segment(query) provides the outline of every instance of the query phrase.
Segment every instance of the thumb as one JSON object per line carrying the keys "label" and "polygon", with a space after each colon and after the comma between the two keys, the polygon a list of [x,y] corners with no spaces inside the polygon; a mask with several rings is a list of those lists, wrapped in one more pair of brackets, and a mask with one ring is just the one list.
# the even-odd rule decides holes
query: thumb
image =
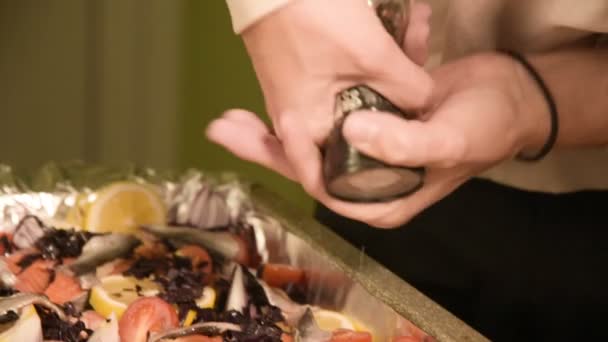
{"label": "thumb", "polygon": [[455,166],[462,160],[465,150],[465,143],[464,136],[447,126],[431,121],[426,122],[418,121],[409,121],[388,113],[380,112],[364,111],[350,114],[344,124],[343,133],[347,141],[358,150],[367,155],[393,165],[414,167],[425,166],[446,168]]}

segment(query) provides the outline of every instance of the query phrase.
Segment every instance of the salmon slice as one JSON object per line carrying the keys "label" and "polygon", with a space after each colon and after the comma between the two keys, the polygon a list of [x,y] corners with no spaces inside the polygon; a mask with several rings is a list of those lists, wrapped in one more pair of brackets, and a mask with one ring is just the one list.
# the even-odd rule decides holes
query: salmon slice
{"label": "salmon slice", "polygon": [[18,265],[20,261],[22,261],[25,256],[33,254],[38,254],[37,250],[33,248],[19,250],[4,258],[4,262],[5,261],[10,271],[16,274],[20,273],[22,270],[20,266]]}
{"label": "salmon slice", "polygon": [[55,263],[54,261],[41,259],[37,260],[17,275],[17,281],[14,288],[21,292],[35,293],[42,294],[49,285],[51,278],[51,273]]}
{"label": "salmon slice", "polygon": [[56,272],[54,280],[50,284],[43,293],[53,302],[57,304],[62,305],[74,299],[84,292],[83,291],[78,281],[74,278],[68,275],[63,272]]}

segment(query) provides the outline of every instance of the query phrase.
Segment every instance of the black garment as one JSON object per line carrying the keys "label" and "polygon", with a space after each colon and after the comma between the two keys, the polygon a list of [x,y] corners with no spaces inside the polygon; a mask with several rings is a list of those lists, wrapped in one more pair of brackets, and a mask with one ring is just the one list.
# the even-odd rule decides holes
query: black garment
{"label": "black garment", "polygon": [[521,191],[482,180],[472,180],[451,195],[425,211],[405,226],[394,230],[379,230],[339,216],[323,207],[317,207],[316,218],[374,258],[493,341],[578,341],[591,338],[608,342],[608,224],[608,192],[591,191],[562,195],[553,195]]}

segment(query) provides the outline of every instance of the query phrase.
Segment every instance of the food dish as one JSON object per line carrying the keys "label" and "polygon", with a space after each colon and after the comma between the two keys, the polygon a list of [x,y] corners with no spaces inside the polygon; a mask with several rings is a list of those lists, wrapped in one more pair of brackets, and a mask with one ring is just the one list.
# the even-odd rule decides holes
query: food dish
{"label": "food dish", "polygon": [[241,222],[233,220],[224,200],[218,202],[212,188],[204,187],[197,192],[190,210],[183,220],[171,213],[154,187],[134,182],[120,182],[108,185],[85,198],[68,213],[63,227],[54,227],[33,215],[23,217],[13,231],[0,236],[0,252],[4,255],[0,260],[0,320],[3,324],[0,340],[40,341],[44,340],[124,342],[191,341],[351,341],[372,342],[373,336],[363,323],[338,312],[306,304],[307,274],[305,270],[288,265],[265,262],[257,250],[254,232]]}
{"label": "food dish", "polygon": [[[448,342],[459,341],[488,341],[485,338],[376,262],[351,246],[338,236],[300,211],[289,202],[258,184],[248,182],[238,174],[224,173],[210,174],[204,171],[192,169],[177,173],[139,167],[130,163],[109,166],[77,162],[50,162],[37,169],[26,172],[17,171],[8,165],[0,164],[0,233],[12,233],[26,215],[33,215],[44,221],[46,225],[63,229],[80,227],[91,233],[107,233],[107,226],[112,225],[112,230],[129,233],[135,221],[156,225],[160,222],[168,222],[180,226],[194,226],[204,229],[213,226],[231,226],[237,230],[245,228],[251,232],[244,235],[254,236],[249,246],[259,258],[259,265],[276,265],[292,267],[305,273],[305,290],[297,300],[316,307],[315,314],[327,320],[321,323],[353,329],[355,322],[364,322],[355,328],[371,332],[374,342],[419,340]],[[106,185],[125,182],[151,186],[148,191],[124,191],[120,201],[106,201],[117,188]],[[27,310],[21,317],[32,317],[21,324],[33,326],[38,317]],[[124,281],[111,276],[106,282],[109,288],[124,285]],[[231,280],[233,264],[226,263],[221,274],[227,279]],[[121,208],[132,207],[130,203],[140,203],[138,210],[128,210],[126,216]],[[157,216],[154,208],[162,202],[164,215]],[[29,341],[17,334],[10,340]],[[258,268],[248,268],[252,274],[257,274]],[[142,290],[147,293],[148,286],[143,283]],[[117,189],[129,189],[121,185]],[[105,202],[113,205],[98,205]]]}

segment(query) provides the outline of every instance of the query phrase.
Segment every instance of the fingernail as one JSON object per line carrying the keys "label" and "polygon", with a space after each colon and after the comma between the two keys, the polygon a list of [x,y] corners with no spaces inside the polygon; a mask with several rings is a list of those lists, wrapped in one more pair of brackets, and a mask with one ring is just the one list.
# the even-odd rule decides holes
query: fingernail
{"label": "fingernail", "polygon": [[350,142],[354,144],[366,144],[372,141],[377,134],[378,128],[377,124],[368,117],[360,114],[351,114],[345,121],[343,129],[343,133]]}

